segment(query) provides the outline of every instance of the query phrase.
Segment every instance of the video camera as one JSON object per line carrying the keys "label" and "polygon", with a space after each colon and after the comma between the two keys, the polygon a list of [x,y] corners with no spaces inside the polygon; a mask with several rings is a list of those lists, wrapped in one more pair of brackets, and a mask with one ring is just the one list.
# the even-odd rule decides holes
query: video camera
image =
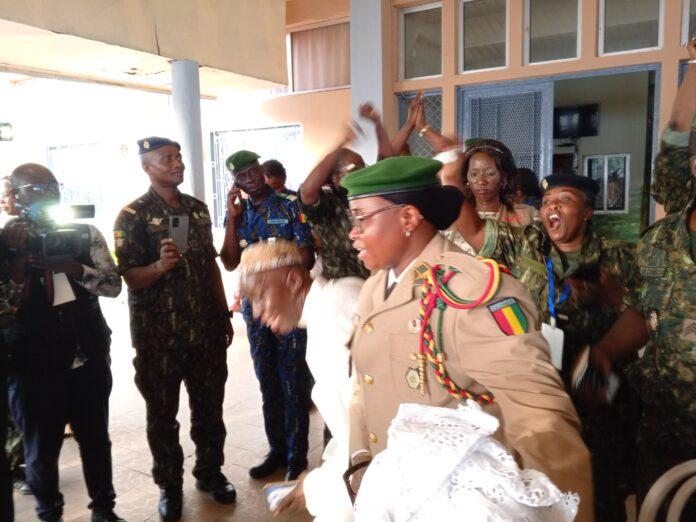
{"label": "video camera", "polygon": [[51,206],[39,210],[21,207],[19,219],[27,222],[31,225],[27,243],[27,249],[29,253],[52,259],[72,259],[89,254],[90,236],[88,226],[81,224],[59,224],[60,218],[85,219],[93,218],[95,214],[94,205],[73,205],[69,207]]}

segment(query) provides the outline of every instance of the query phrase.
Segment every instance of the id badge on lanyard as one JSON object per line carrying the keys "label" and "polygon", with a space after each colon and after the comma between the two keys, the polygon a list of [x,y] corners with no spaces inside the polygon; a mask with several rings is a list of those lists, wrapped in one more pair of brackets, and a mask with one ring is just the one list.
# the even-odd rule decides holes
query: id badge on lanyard
{"label": "id badge on lanyard", "polygon": [[551,259],[547,258],[546,261],[548,284],[548,306],[550,314],[550,319],[549,323],[542,323],[541,328],[541,333],[549,345],[550,349],[551,362],[557,370],[562,370],[564,339],[564,333],[562,329],[557,326],[557,312],[556,307],[560,305],[567,300],[570,292],[570,287],[566,284],[557,302],[555,298],[555,278]]}

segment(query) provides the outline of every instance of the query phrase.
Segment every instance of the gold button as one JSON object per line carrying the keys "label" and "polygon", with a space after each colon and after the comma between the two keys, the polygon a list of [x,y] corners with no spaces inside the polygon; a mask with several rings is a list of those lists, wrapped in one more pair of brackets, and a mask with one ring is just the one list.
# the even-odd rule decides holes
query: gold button
{"label": "gold button", "polygon": [[374,380],[372,376],[366,374],[363,378],[364,383],[369,385],[373,384]]}
{"label": "gold button", "polygon": [[418,360],[418,354],[414,352],[409,355],[410,360],[414,361]]}
{"label": "gold button", "polygon": [[369,333],[371,333],[374,329],[374,327],[372,323],[370,322],[366,322],[363,327],[364,332]]}
{"label": "gold button", "polygon": [[369,435],[369,439],[371,443],[377,443],[377,437],[374,433],[370,433]]}

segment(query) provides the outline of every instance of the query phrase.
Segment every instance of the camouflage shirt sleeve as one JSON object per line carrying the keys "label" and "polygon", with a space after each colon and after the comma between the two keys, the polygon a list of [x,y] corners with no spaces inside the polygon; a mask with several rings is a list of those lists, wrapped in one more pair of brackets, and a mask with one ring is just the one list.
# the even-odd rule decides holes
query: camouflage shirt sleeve
{"label": "camouflage shirt sleeve", "polygon": [[116,266],[104,237],[96,227],[90,225],[90,256],[95,266],[94,268],[83,265],[84,274],[82,280],[75,282],[94,295],[106,297],[115,297],[119,295],[121,291],[121,278],[117,271]]}
{"label": "camouflage shirt sleeve", "polygon": [[139,215],[134,212],[123,209],[120,213],[116,220],[114,227],[115,250],[115,254],[118,266],[118,271],[122,275],[129,269],[136,267],[146,266],[153,262],[152,256],[148,251],[148,244],[149,242],[145,225]]}
{"label": "camouflage shirt sleeve", "polygon": [[651,191],[652,196],[656,201],[664,206],[667,214],[682,210],[690,202],[693,189],[688,158],[688,146],[689,132],[676,132],[668,127],[663,134],[658,155],[655,161]]}
{"label": "camouflage shirt sleeve", "polygon": [[479,253],[479,255],[486,258],[490,258],[509,267],[515,266],[517,259],[517,247],[518,239],[512,227],[505,223],[500,223],[492,219],[485,219],[485,235],[484,244]]}
{"label": "camouflage shirt sleeve", "polygon": [[301,193],[302,187],[299,188],[297,199],[297,204],[299,209],[308,219],[312,224],[320,222],[330,213],[330,209],[328,208],[329,202],[326,192],[322,189],[320,189],[317,202],[315,204],[311,205],[304,204],[301,199]]}

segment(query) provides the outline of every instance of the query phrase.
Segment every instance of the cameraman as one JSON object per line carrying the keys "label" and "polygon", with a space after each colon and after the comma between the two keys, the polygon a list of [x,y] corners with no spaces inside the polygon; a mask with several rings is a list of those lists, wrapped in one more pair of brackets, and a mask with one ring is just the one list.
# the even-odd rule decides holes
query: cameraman
{"label": "cameraman", "polygon": [[10,405],[14,419],[24,438],[27,481],[37,501],[36,511],[40,520],[61,520],[64,502],[59,490],[58,463],[65,425],[70,422],[80,449],[85,480],[91,501],[92,521],[122,521],[113,511],[115,496],[112,481],[111,445],[108,434],[108,400],[112,384],[109,353],[111,332],[101,312],[97,296],[116,297],[121,291],[121,282],[103,236],[92,225],[70,225],[90,240],[83,251],[73,256],[42,257],[41,252],[41,233],[56,229],[47,211],[60,200],[58,183],[50,170],[38,164],[24,164],[13,170],[10,180],[20,217],[8,223],[1,237],[12,253],[10,271],[15,283],[23,285],[21,301],[16,315],[17,323],[11,345],[9,389]]}

